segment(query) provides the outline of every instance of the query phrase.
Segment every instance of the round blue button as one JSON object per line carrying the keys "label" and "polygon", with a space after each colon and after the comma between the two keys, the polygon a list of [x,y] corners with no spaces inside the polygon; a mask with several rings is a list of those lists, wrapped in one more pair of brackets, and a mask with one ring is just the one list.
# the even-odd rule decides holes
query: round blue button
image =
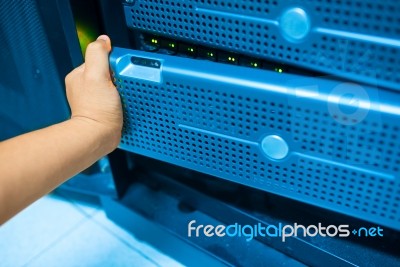
{"label": "round blue button", "polygon": [[261,145],[262,149],[267,156],[273,159],[279,160],[285,158],[289,152],[289,148],[285,140],[279,136],[277,135],[270,135],[265,137],[262,141]]}
{"label": "round blue button", "polygon": [[307,14],[303,9],[299,8],[292,8],[283,13],[280,20],[280,28],[283,35],[286,39],[292,42],[300,41],[305,38],[308,34],[310,30],[311,26],[310,20]]}

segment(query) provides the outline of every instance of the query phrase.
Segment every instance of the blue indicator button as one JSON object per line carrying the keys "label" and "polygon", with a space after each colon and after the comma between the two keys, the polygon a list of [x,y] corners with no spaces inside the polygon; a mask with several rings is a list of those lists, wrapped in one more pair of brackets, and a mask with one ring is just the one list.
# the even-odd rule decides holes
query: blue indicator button
{"label": "blue indicator button", "polygon": [[289,41],[294,42],[298,42],[304,39],[308,34],[310,32],[311,26],[310,20],[307,14],[303,9],[299,8],[292,8],[283,13],[281,17],[279,25],[283,36]]}
{"label": "blue indicator button", "polygon": [[277,135],[268,135],[262,140],[261,147],[264,153],[269,157],[273,159],[278,160],[285,158],[288,154],[289,150],[289,148],[285,140],[279,136]]}

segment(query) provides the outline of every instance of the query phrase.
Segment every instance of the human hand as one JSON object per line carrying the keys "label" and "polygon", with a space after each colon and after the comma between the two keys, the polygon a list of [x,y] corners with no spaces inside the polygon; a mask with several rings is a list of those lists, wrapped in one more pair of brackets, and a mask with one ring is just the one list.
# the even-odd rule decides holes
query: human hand
{"label": "human hand", "polygon": [[108,60],[108,56],[111,49],[111,42],[108,36],[102,34],[96,41],[89,44],[86,51],[85,59],[85,63],[75,69],[65,77],[67,98],[71,109],[71,120],[80,120],[85,123],[90,124],[93,128],[93,134],[99,134],[101,141],[105,145],[109,145],[111,151],[116,148],[120,141],[123,121],[121,101],[120,97],[111,79]]}

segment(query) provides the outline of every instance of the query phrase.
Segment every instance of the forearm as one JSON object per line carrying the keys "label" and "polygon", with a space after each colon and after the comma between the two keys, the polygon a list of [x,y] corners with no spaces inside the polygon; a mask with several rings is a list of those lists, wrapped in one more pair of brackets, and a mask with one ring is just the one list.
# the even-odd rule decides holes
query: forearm
{"label": "forearm", "polygon": [[119,139],[110,137],[111,133],[101,130],[101,125],[95,125],[97,122],[79,118],[75,118],[52,126],[47,128],[32,132],[0,143],[0,225],[21,210],[45,194],[49,192],[69,178],[88,167],[101,157],[114,149],[116,145],[114,140]]}

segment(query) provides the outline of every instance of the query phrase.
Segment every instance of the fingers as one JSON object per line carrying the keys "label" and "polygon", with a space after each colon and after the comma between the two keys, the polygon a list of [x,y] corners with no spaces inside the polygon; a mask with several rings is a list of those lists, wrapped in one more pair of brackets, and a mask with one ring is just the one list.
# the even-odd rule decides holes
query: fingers
{"label": "fingers", "polygon": [[85,61],[85,66],[84,71],[88,78],[95,81],[106,81],[110,80],[109,64],[108,57],[109,53],[111,50],[111,42],[108,36],[104,35],[100,35],[97,40],[89,44],[86,50]]}
{"label": "fingers", "polygon": [[65,83],[67,86],[71,85],[74,80],[75,80],[77,76],[81,75],[84,71],[85,65],[85,63],[84,63],[77,67],[68,74],[65,78]]}
{"label": "fingers", "polygon": [[85,63],[82,63],[82,64],[74,69],[74,72],[78,73],[82,73],[84,71]]}

